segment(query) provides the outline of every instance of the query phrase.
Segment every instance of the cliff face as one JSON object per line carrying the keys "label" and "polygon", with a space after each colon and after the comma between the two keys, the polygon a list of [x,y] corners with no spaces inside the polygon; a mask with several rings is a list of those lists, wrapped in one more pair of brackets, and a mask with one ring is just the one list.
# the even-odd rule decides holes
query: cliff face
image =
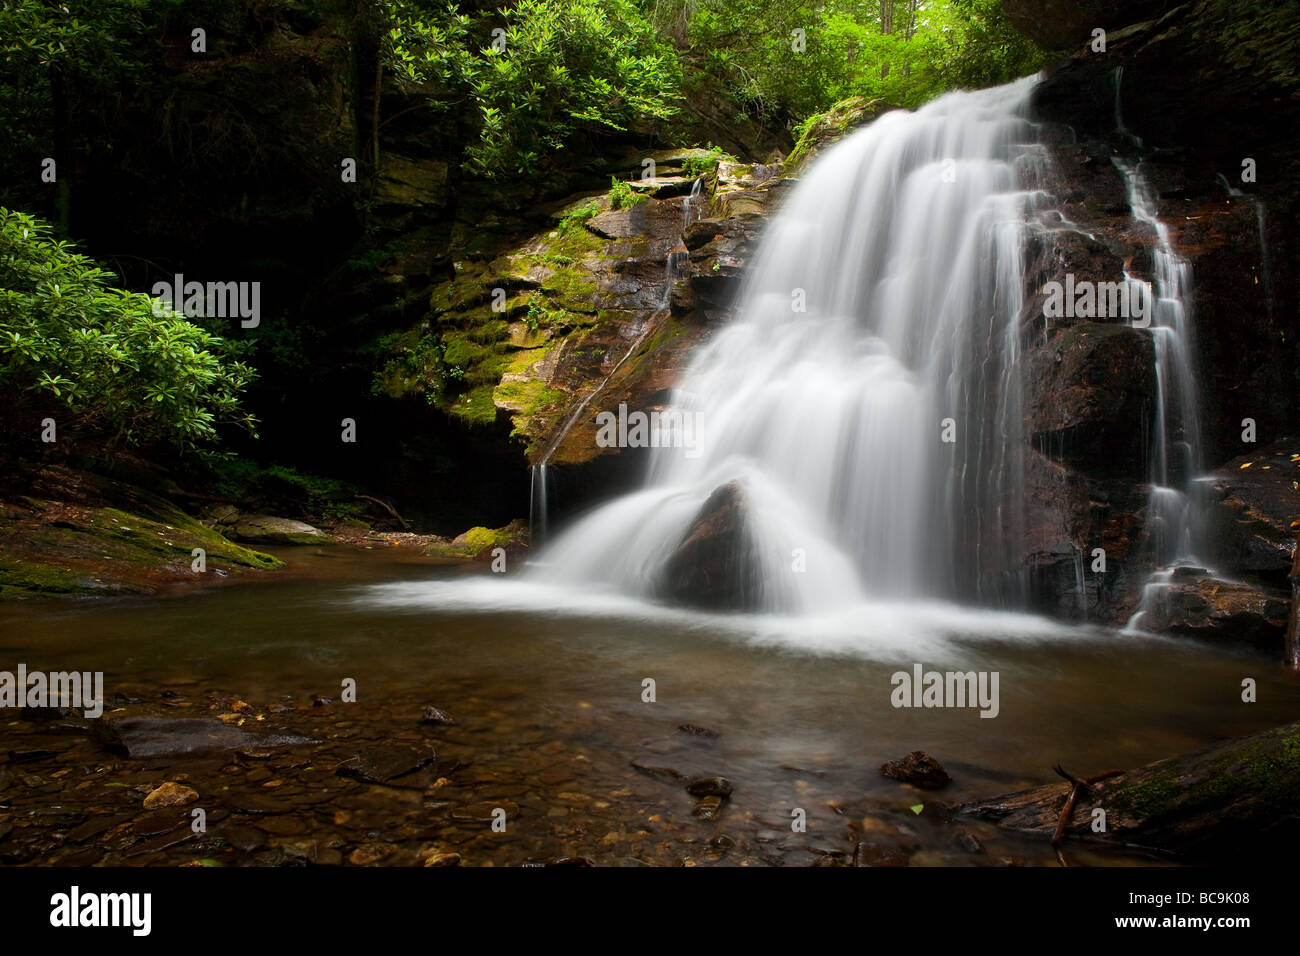
{"label": "cliff face", "polygon": [[[1300,5],[1220,2],[1137,4],[1121,10],[1104,2],[1064,5],[1038,0],[1003,0],[1007,15],[1022,31],[1044,45],[1077,49],[1047,75],[1036,91],[1032,109],[1049,145],[1049,182],[1045,184],[1074,230],[1051,234],[1038,243],[1028,282],[1027,324],[1036,320],[1044,330],[1025,358],[1031,404],[1026,425],[1039,454],[1028,480],[1033,519],[1022,559],[1034,569],[1036,599],[1045,609],[1121,622],[1136,608],[1152,559],[1144,549],[1147,467],[1144,454],[1153,401],[1150,333],[1066,319],[1042,320],[1042,288],[1050,280],[1114,281],[1122,272],[1150,277],[1154,236],[1132,216],[1118,161],[1138,168],[1150,184],[1173,250],[1190,263],[1202,458],[1213,474],[1210,561],[1221,578],[1189,571],[1178,578],[1148,624],[1188,633],[1237,632],[1271,648],[1280,648],[1285,621],[1276,601],[1290,598],[1286,577],[1295,549],[1298,465],[1293,457],[1294,413],[1300,399],[1295,350],[1300,331],[1296,270],[1300,87]],[[1107,574],[1085,574],[1080,594],[1078,560],[1096,546],[1107,549]],[[1088,41],[1095,26],[1107,29],[1105,52],[1094,50]]]}

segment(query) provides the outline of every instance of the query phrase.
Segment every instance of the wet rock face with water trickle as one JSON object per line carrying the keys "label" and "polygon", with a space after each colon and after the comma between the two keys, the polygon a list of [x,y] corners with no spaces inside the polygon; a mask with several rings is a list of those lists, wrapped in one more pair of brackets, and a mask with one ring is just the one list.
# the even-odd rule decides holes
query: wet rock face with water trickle
{"label": "wet rock face with water trickle", "polygon": [[732,482],[717,488],[700,509],[679,546],[667,561],[657,590],[660,596],[677,604],[715,611],[751,611],[760,608],[762,595],[755,574],[756,567],[754,542],[746,526],[746,497],[739,483]]}
{"label": "wet rock face with water trickle", "polygon": [[1153,584],[1148,608],[1140,623],[1149,630],[1207,639],[1249,643],[1275,657],[1281,652],[1289,608],[1289,594],[1280,590],[1275,592],[1240,582],[1222,580],[1196,568],[1177,568],[1167,583]]}
{"label": "wet rock face with water trickle", "polygon": [[[1172,250],[1191,267],[1189,352],[1199,393],[1193,426],[1176,414],[1169,419],[1169,484],[1186,483],[1190,457],[1215,474],[1201,562],[1234,581],[1230,586],[1208,574],[1180,579],[1161,612],[1143,616],[1140,625],[1231,639],[1232,635],[1275,649],[1279,641],[1273,601],[1287,590],[1285,575],[1295,547],[1288,484],[1249,473],[1264,462],[1255,451],[1290,431],[1300,395],[1295,346],[1300,337],[1297,301],[1295,203],[1300,177],[1296,145],[1300,86],[1292,66],[1300,52],[1300,28],[1274,4],[1220,0],[1125,5],[1119,10],[1104,2],[1063,7],[1048,0],[1004,0],[1009,21],[1042,45],[1079,49],[1094,26],[1108,31],[1105,54],[1082,49],[1050,72],[1031,97],[1051,164],[1045,188],[1058,200],[1063,227],[1038,240],[1038,254],[1027,275],[1026,323],[1045,330],[1027,346],[1035,398],[1027,421],[1050,465],[1031,470],[1031,514],[1026,537],[1040,606],[1068,615],[1071,605],[1090,607],[1093,617],[1120,624],[1137,607],[1148,570],[1160,563],[1144,538],[1156,528],[1141,495],[1151,457],[1150,428],[1156,391],[1143,369],[1151,367],[1152,332],[1116,333],[1086,361],[1059,346],[1085,327],[1065,319],[1043,320],[1041,303],[1043,284],[1071,272],[1077,280],[1114,281],[1123,273],[1151,282],[1157,236],[1133,215],[1117,161],[1139,168]],[[1107,571],[1093,575],[1087,558],[1094,546],[1106,549]],[[1269,164],[1269,176],[1242,177],[1245,157]],[[1188,102],[1197,103],[1197,123],[1186,122]]]}

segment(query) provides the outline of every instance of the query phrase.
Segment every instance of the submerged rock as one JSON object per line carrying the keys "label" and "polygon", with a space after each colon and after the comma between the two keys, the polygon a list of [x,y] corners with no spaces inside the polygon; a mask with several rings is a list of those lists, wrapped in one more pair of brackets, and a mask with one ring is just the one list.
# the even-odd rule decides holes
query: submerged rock
{"label": "submerged rock", "polygon": [[941,789],[951,782],[951,778],[937,760],[921,751],[913,751],[901,759],[884,763],[880,769],[884,776],[903,781],[923,789]]}
{"label": "submerged rock", "polygon": [[442,725],[453,726],[458,723],[452,716],[433,705],[429,705],[425,707],[418,723],[429,725]]}
{"label": "submerged rock", "polygon": [[194,789],[179,783],[169,781],[164,783],[147,795],[144,800],[142,806],[147,810],[165,807],[184,806],[197,800],[199,795]]}
{"label": "submerged rock", "polygon": [[291,745],[311,742],[306,738],[291,736],[265,736],[253,734],[211,718],[129,717],[120,719],[104,719],[93,724],[92,734],[105,749],[134,758],[142,758],[219,750],[232,750],[253,745]]}
{"label": "submerged rock", "polygon": [[354,756],[343,762],[336,770],[337,774],[371,783],[388,783],[431,765],[435,765],[438,758],[433,748],[396,744],[388,746],[377,747]]}
{"label": "submerged rock", "polygon": [[723,777],[714,776],[694,779],[686,787],[688,793],[694,796],[701,797],[709,796],[728,797],[733,791],[733,787],[730,781]]}

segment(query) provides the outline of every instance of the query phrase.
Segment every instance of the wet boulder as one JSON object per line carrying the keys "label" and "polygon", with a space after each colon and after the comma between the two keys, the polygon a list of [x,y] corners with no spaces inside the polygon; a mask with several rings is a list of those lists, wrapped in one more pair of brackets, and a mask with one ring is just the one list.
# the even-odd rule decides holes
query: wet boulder
{"label": "wet boulder", "polygon": [[761,586],[756,570],[756,547],[747,526],[747,501],[743,490],[737,482],[730,482],[715,489],[694,518],[682,540],[664,566],[658,588],[659,597],[676,603],[707,610],[747,611],[757,609],[761,602]]}
{"label": "wet boulder", "polygon": [[231,538],[240,542],[276,545],[312,545],[328,543],[331,539],[317,528],[300,521],[263,515],[242,515],[228,533]]}
{"label": "wet boulder", "polygon": [[1043,346],[1028,354],[1026,427],[1035,445],[1051,458],[1090,474],[1126,476],[1135,480],[1143,480],[1149,430],[1147,426],[1155,394],[1154,350],[1150,334],[1120,323],[1085,323],[1054,331]]}
{"label": "wet boulder", "polygon": [[890,761],[882,765],[880,769],[884,776],[900,780],[926,790],[941,789],[951,782],[951,778],[936,759],[921,751],[915,751],[898,760]]}
{"label": "wet boulder", "polygon": [[1222,580],[1198,568],[1178,568],[1167,584],[1156,585],[1147,610],[1140,622],[1144,629],[1211,640],[1249,643],[1271,654],[1281,655],[1290,607],[1289,596],[1286,592],[1242,582]]}
{"label": "wet boulder", "polygon": [[1234,572],[1270,573],[1279,577],[1290,572],[1296,551],[1296,539],[1300,523],[1300,439],[1283,439],[1249,454],[1232,459],[1211,475],[1217,499],[1211,515],[1211,528],[1217,552]]}

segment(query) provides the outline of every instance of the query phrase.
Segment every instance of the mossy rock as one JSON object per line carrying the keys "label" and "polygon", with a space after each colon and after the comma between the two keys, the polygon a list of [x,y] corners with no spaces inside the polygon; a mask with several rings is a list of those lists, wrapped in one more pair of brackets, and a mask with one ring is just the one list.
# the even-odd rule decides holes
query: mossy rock
{"label": "mossy rock", "polygon": [[449,544],[437,544],[428,548],[426,553],[436,556],[474,558],[485,554],[498,547],[509,550],[527,546],[530,532],[528,522],[522,519],[515,519],[502,528],[492,529],[480,526],[472,528],[457,537]]}

